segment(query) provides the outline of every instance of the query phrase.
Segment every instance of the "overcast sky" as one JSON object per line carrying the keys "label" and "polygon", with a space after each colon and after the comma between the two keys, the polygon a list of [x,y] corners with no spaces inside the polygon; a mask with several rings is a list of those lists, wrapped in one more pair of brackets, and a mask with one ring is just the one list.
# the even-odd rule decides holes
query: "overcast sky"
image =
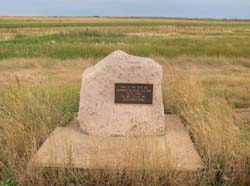
{"label": "overcast sky", "polygon": [[142,16],[165,17],[188,17],[197,18],[195,17],[204,18],[227,18],[250,19],[250,0],[0,0],[0,15],[3,16]]}

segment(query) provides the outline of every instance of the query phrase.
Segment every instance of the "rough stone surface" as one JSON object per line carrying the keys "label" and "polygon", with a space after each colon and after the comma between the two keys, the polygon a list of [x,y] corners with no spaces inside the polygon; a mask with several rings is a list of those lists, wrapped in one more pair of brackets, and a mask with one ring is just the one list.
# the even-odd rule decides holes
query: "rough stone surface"
{"label": "rough stone surface", "polygon": [[[79,112],[78,115],[81,130],[87,134],[97,136],[139,136],[143,135],[146,136],[163,135],[165,132],[164,111],[162,97],[162,67],[151,59],[133,56],[121,51],[115,51],[93,67],[90,68],[85,71],[82,77],[82,81]],[[115,89],[114,91],[115,83],[132,83],[153,84],[154,88],[153,93],[153,105],[122,104],[115,104],[114,98]]]}
{"label": "rough stone surface", "polygon": [[203,164],[201,159],[196,151],[188,134],[183,124],[177,115],[166,115],[166,134],[162,136],[130,137],[103,137],[89,136],[79,131],[78,126],[63,128],[57,128],[46,141],[31,161],[31,165],[46,167],[68,167],[90,169],[142,169],[171,169],[179,171],[196,171],[203,168]]}

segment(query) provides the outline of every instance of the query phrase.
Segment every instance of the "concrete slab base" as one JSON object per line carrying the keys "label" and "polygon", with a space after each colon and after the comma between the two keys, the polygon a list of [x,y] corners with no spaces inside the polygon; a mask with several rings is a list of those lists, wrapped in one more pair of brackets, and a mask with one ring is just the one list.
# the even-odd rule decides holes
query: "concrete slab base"
{"label": "concrete slab base", "polygon": [[167,132],[164,136],[148,137],[97,137],[89,136],[81,132],[79,128],[75,127],[70,127],[64,128],[60,127],[56,128],[35,155],[31,161],[32,166],[51,167],[65,167],[85,169],[122,169],[145,170],[170,168],[179,171],[196,171],[203,168],[203,163],[194,147],[189,135],[181,121],[177,115],[165,115]]}

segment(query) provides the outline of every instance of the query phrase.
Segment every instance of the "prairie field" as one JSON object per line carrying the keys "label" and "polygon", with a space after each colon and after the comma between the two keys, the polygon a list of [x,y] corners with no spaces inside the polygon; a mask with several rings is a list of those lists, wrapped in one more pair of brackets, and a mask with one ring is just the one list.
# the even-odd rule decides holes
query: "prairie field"
{"label": "prairie field", "polygon": [[[250,185],[250,21],[230,20],[186,19],[144,18],[110,18],[88,17],[0,17],[0,186],[29,185],[115,185],[119,186],[138,185],[190,185],[213,186]],[[79,101],[81,75],[85,69],[92,66],[108,54],[118,49],[136,55],[152,58],[163,66],[164,75],[163,84],[164,104],[165,112],[179,115],[188,130],[194,144],[205,165],[205,169],[193,175],[181,173],[168,169],[158,172],[131,172],[124,170],[118,173],[113,173],[107,170],[91,171],[69,170],[31,169],[28,162],[56,126],[67,126],[73,121],[77,114]]]}

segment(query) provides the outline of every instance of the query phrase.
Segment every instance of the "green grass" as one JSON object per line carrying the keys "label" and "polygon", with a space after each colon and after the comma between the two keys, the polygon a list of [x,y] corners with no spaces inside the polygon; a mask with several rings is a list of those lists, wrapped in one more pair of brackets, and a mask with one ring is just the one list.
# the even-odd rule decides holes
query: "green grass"
{"label": "green grass", "polygon": [[6,179],[0,180],[0,186],[12,186],[16,185],[15,180],[14,178],[8,178]]}
{"label": "green grass", "polygon": [[77,32],[65,34],[61,33],[52,35],[36,36],[16,38],[8,41],[0,41],[0,59],[17,57],[28,58],[56,58],[60,59],[83,58],[100,58],[105,56],[115,50],[120,49],[135,55],[150,57],[158,57],[171,58],[179,56],[204,57],[231,57],[250,58],[250,38],[234,38],[230,37],[218,38],[168,38],[150,37],[128,36],[121,34],[117,34],[109,32],[105,33],[99,32],[82,31],[84,32]]}
{"label": "green grass", "polygon": [[[0,186],[27,185],[116,185],[122,186],[133,185],[214,185],[250,185],[249,175],[250,169],[249,129],[243,128],[241,123],[237,119],[232,108],[240,108],[249,106],[248,68],[250,67],[250,39],[247,35],[250,22],[199,21],[195,22],[168,22],[160,21],[144,22],[139,20],[135,22],[70,22],[4,22],[0,20],[0,28],[7,28],[6,32],[14,33],[12,39],[5,41],[0,41],[0,66],[4,83],[8,83],[8,77],[20,72],[20,82],[16,74],[17,83],[10,81],[8,85],[0,85]],[[88,174],[74,170],[48,171],[37,172],[28,169],[27,163],[55,127],[68,125],[76,115],[79,106],[80,82],[80,74],[79,69],[83,69],[116,49],[121,49],[132,54],[151,57],[160,61],[164,70],[163,92],[165,113],[178,114],[187,128],[198,152],[205,164],[205,170],[197,177],[192,176],[181,181],[182,175],[170,172],[170,175],[160,177],[153,171],[138,177],[134,174],[130,177],[123,172],[113,175],[107,170],[102,170],[103,174]],[[50,27],[67,27],[79,27],[94,27],[99,31],[88,31],[60,33],[51,35],[33,36],[26,36],[30,30],[26,32],[19,32],[21,28]],[[164,33],[175,32],[175,29],[181,29],[177,36],[156,37],[150,36],[150,32],[155,30],[157,26],[175,26],[169,30],[159,30]],[[102,32],[97,26],[106,26],[110,28],[124,26],[125,30],[123,34],[113,31]],[[126,35],[126,32],[141,32],[148,27],[149,34],[142,37]],[[38,73],[38,78],[26,84],[24,80],[34,75],[32,70]],[[242,30],[233,30],[233,33],[240,32],[233,36],[223,32],[223,26],[227,32],[235,27]],[[196,26],[203,26],[191,33],[182,30],[188,30]],[[69,76],[76,73],[79,78],[67,81]],[[214,27],[218,28],[216,32],[205,32]],[[52,81],[57,74],[62,76],[58,80]],[[44,79],[43,84],[36,84],[40,79]],[[75,58],[85,58],[89,60],[75,60]],[[210,69],[223,68],[218,72]],[[227,69],[228,64],[236,67]],[[72,60],[53,60],[55,59],[74,59]],[[127,31],[126,26],[132,30]],[[23,58],[20,62],[18,58]],[[30,60],[26,58],[35,58]]]}
{"label": "green grass", "polygon": [[235,27],[250,27],[250,23],[248,22],[237,22],[233,23],[227,22],[203,22],[199,21],[195,22],[173,22],[155,21],[151,21],[143,22],[145,21],[131,22],[123,22],[115,21],[113,22],[0,22],[0,28],[22,28],[27,27],[31,28],[36,27],[77,27],[81,26],[90,27],[107,26],[111,27],[118,26],[173,26],[184,27],[193,26],[212,27],[216,26]]}

